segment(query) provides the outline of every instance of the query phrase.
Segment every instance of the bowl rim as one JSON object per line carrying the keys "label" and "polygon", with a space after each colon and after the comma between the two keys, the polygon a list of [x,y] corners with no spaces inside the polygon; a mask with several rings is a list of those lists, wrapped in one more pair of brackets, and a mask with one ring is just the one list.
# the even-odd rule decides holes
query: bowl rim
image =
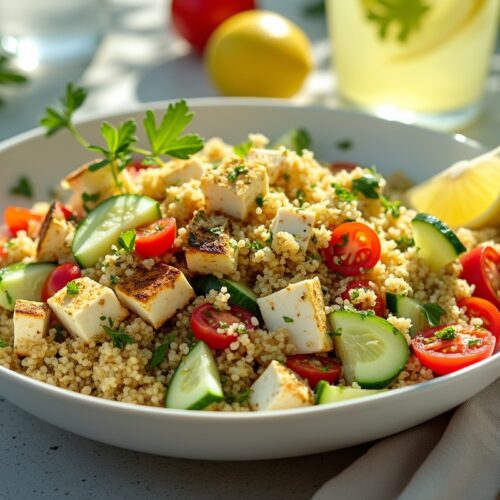
{"label": "bowl rim", "polygon": [[[162,418],[175,417],[203,422],[222,419],[224,421],[243,421],[266,420],[280,418],[291,419],[300,418],[304,415],[317,414],[340,411],[346,408],[353,408],[375,404],[400,397],[411,397],[414,393],[423,394],[433,391],[438,387],[457,384],[471,373],[491,365],[497,365],[500,373],[500,351],[491,357],[450,374],[420,383],[360,398],[336,403],[268,412],[217,412],[182,410],[148,406],[105,399],[96,396],[86,395],[40,381],[0,365],[0,377],[27,386],[49,396],[77,402],[89,406],[95,405],[101,409],[113,411],[147,415]],[[475,149],[484,149],[480,143],[461,134],[449,134],[445,132],[431,130],[414,124],[407,124],[367,114],[357,110],[339,109],[332,105],[318,104],[306,104],[279,99],[259,98],[246,98],[236,97],[232,98],[211,97],[186,99],[189,107],[196,108],[217,107],[259,107],[275,109],[286,108],[305,108],[314,112],[328,112],[348,116],[354,116],[361,120],[366,120],[375,124],[381,121],[396,127],[411,128],[424,134],[437,135],[450,140],[463,143]],[[148,109],[160,110],[179,99],[172,99],[141,103],[135,103],[124,110],[108,111],[93,111],[80,114],[74,122],[83,125],[102,119],[113,119],[131,113],[143,112]],[[44,135],[44,130],[39,126],[0,142],[0,155],[7,150]]]}

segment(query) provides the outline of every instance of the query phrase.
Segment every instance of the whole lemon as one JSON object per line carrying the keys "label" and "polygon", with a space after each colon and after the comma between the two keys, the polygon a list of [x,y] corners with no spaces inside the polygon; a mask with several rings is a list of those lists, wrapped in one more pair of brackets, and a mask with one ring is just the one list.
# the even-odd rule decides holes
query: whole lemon
{"label": "whole lemon", "polygon": [[209,40],[206,51],[206,63],[208,72],[216,87],[225,95],[272,97],[290,97],[299,90],[312,67],[311,47],[306,35],[299,27],[281,15],[272,12],[257,10],[252,10],[237,14],[223,22],[214,32]]}

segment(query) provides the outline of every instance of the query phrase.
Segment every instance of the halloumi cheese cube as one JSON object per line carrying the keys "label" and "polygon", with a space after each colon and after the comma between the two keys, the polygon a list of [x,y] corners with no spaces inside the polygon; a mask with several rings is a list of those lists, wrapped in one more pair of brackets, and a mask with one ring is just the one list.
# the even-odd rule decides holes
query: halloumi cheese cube
{"label": "halloumi cheese cube", "polygon": [[314,398],[311,389],[292,371],[274,359],[266,369],[254,383],[250,389],[249,404],[252,410],[257,411],[266,411],[286,409],[314,405]]}
{"label": "halloumi cheese cube", "polygon": [[323,295],[319,278],[314,278],[289,285],[285,288],[265,297],[258,298],[257,302],[268,330],[288,329],[290,341],[295,347],[297,354],[305,354],[321,352],[327,352],[333,349],[333,342],[328,333],[327,321]]}
{"label": "halloumi cheese cube", "polygon": [[256,205],[256,199],[259,195],[266,196],[269,190],[269,183],[266,167],[252,162],[244,163],[239,159],[232,159],[219,165],[217,169],[207,170],[201,180],[201,187],[205,197],[207,212],[222,212],[237,219],[245,220],[250,212]]}
{"label": "halloumi cheese cube", "polygon": [[48,299],[48,303],[52,311],[70,334],[87,342],[103,333],[102,325],[111,319],[112,323],[118,323],[127,317],[129,313],[120,303],[112,289],[96,282],[87,277],[72,280],[78,293],[72,294],[68,293],[67,287],[62,288],[55,295]]}
{"label": "halloumi cheese cube", "polygon": [[277,150],[257,148],[251,148],[246,157],[246,159],[257,164],[261,164],[266,168],[270,184],[275,183],[281,175],[283,171],[288,152],[285,149]]}
{"label": "halloumi cheese cube", "polygon": [[275,217],[271,226],[272,233],[275,235],[279,232],[286,232],[291,234],[295,239],[303,251],[306,251],[311,237],[315,219],[315,215],[313,212],[305,210],[299,210],[289,207],[280,207]]}
{"label": "halloumi cheese cube", "polygon": [[122,303],[129,309],[134,312],[155,328],[159,328],[180,309],[187,305],[195,296],[194,291],[182,272],[171,266],[160,262],[150,269],[138,268],[132,276],[122,279],[115,288],[115,292]]}
{"label": "halloumi cheese cube", "polygon": [[14,350],[17,355],[22,356],[29,356],[34,345],[40,342],[40,340],[46,337],[50,320],[50,310],[47,304],[33,301],[18,299],[15,304],[13,317],[14,329]]}
{"label": "halloumi cheese cube", "polygon": [[129,193],[135,193],[137,190],[129,174],[126,169],[122,170],[118,175],[118,179],[121,184],[121,190],[116,184],[111,171],[110,167],[104,167],[98,170],[92,172],[89,168],[91,165],[100,160],[95,160],[80,167],[69,174],[61,183],[62,187],[66,189],[71,189],[73,193],[70,200],[70,204],[76,212],[80,214],[84,213],[82,196],[86,193],[88,195],[95,195],[97,199],[85,203],[86,208],[91,209],[105,199],[111,196],[122,192]]}
{"label": "halloumi cheese cube", "polygon": [[70,260],[71,255],[71,250],[69,246],[69,242],[74,231],[74,227],[65,217],[63,213],[58,206],[56,200],[51,204],[40,230],[37,248],[37,261],[55,261]]}
{"label": "halloumi cheese cube", "polygon": [[195,272],[203,274],[211,274],[215,273],[230,274],[234,273],[237,268],[238,256],[238,247],[231,241],[227,231],[227,222],[218,224],[211,218],[206,220],[204,212],[197,212],[191,222],[188,237],[188,242],[185,248],[185,256],[188,268],[191,272]]}

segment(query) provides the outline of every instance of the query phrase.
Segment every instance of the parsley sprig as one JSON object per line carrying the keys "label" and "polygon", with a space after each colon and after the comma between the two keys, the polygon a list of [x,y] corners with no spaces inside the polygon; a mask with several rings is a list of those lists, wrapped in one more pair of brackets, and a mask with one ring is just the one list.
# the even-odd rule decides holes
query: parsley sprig
{"label": "parsley sprig", "polygon": [[[122,327],[114,328],[114,322],[112,318],[108,317],[108,325],[103,324],[101,326],[104,331],[111,339],[114,347],[121,349],[125,347],[125,345],[135,343],[134,339],[132,337],[125,333],[125,331]],[[102,317],[99,319],[103,320],[106,319]]]}
{"label": "parsley sprig", "polygon": [[445,314],[445,312],[443,308],[437,304],[431,303],[427,303],[422,305],[422,309],[425,314],[430,326],[437,326],[440,324],[440,320],[441,316]]}
{"label": "parsley sprig", "polygon": [[[16,85],[25,83],[27,80],[26,76],[23,75],[17,71],[10,67],[10,63],[9,59],[6,55],[0,54],[0,85]],[[3,101],[0,97],[0,105]]]}
{"label": "parsley sprig", "polygon": [[122,233],[121,234],[118,240],[119,247],[129,253],[131,253],[134,251],[136,238],[136,233],[135,229],[131,229]]}
{"label": "parsley sprig", "polygon": [[9,194],[15,196],[23,196],[29,198],[33,198],[33,188],[31,183],[26,176],[21,176],[17,184],[13,186],[9,189]]}
{"label": "parsley sprig", "polygon": [[103,158],[90,166],[89,171],[95,171],[106,167],[110,168],[116,186],[122,190],[119,174],[127,165],[134,154],[143,156],[142,163],[149,164],[163,165],[162,155],[182,159],[186,159],[203,148],[203,139],[197,134],[183,134],[185,128],[191,121],[193,116],[184,100],[179,101],[169,105],[162,118],[157,123],[155,113],[150,110],[146,111],[143,123],[150,149],[138,148],[137,143],[136,130],[137,126],[135,121],[131,119],[125,121],[116,126],[104,121],[100,129],[105,145],[90,144],[78,131],[73,121],[75,112],[84,104],[87,94],[85,90],[69,83],[66,88],[65,95],[56,107],[48,107],[40,123],[46,130],[46,135],[51,136],[63,129],[67,129],[82,146],[91,151],[99,153]]}
{"label": "parsley sprig", "polygon": [[162,344],[157,348],[156,348],[150,361],[149,366],[151,369],[155,368],[161,364],[164,360],[167,351],[175,338],[175,333],[171,331],[165,338]]}

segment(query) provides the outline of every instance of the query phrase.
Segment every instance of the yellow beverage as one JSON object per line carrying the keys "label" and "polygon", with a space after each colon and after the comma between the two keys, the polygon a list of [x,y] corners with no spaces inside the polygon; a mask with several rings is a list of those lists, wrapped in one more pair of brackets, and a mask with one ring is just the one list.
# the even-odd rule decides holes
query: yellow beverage
{"label": "yellow beverage", "polygon": [[405,113],[409,116],[421,114],[430,116],[463,113],[465,117],[477,109],[482,92],[495,39],[498,18],[499,0],[327,0],[329,24],[334,42],[334,62],[337,72],[339,93],[350,102],[373,110],[378,114],[390,114],[397,110],[403,118]]}

